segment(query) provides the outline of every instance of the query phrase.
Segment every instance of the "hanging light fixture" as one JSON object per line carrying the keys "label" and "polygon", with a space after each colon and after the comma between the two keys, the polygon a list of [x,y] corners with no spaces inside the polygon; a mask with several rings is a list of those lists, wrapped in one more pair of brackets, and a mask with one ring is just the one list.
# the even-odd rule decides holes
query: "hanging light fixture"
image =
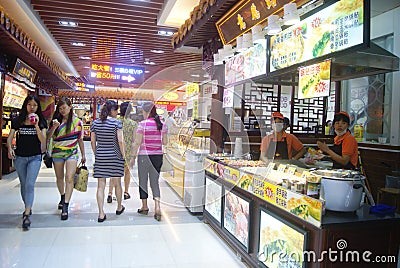
{"label": "hanging light fixture", "polygon": [[284,25],[292,25],[296,24],[300,22],[300,18],[297,10],[297,6],[296,3],[289,3],[284,5]]}
{"label": "hanging light fixture", "polygon": [[233,49],[231,44],[224,45],[224,49],[223,47],[224,53],[224,59],[227,59],[233,56],[234,54],[234,49]]}
{"label": "hanging light fixture", "polygon": [[252,27],[252,40],[253,44],[261,43],[265,40],[265,36],[261,25],[259,24]]}
{"label": "hanging light fixture", "polygon": [[239,36],[236,39],[236,50],[237,52],[241,52],[243,49],[243,35]]}
{"label": "hanging light fixture", "polygon": [[282,30],[279,20],[279,16],[277,15],[270,15],[268,18],[267,34],[270,35],[274,35],[280,33]]}
{"label": "hanging light fixture", "polygon": [[242,48],[243,51],[253,46],[252,35],[253,34],[248,32],[243,35],[243,39]]}

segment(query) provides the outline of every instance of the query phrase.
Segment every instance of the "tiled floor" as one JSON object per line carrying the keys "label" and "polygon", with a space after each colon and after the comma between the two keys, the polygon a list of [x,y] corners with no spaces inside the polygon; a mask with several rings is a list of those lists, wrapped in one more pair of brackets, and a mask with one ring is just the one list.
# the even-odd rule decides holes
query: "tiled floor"
{"label": "tiled floor", "polygon": [[[165,182],[161,181],[161,188],[163,217],[161,223],[155,220],[151,211],[148,216],[139,215],[135,212],[140,205],[137,184],[133,181],[130,188],[131,199],[123,201],[126,211],[120,216],[115,216],[116,200],[111,204],[104,203],[108,220],[101,224],[97,222],[98,211],[95,197],[97,182],[94,178],[90,177],[88,191],[84,193],[74,191],[70,207],[70,218],[66,221],[61,221],[57,207],[59,196],[55,182],[53,169],[46,169],[43,164],[36,184],[31,227],[29,231],[22,231],[21,227],[23,206],[19,190],[19,182],[15,172],[4,177],[0,182],[0,268],[23,267],[34,268],[38,267],[53,268],[73,267],[98,268],[151,267],[246,267],[236,256],[234,252],[218,237],[210,227],[202,222],[201,217],[191,215],[184,207],[181,201]],[[85,142],[88,161],[87,165],[91,167],[94,161],[88,142]],[[150,209],[155,207],[150,199]]]}

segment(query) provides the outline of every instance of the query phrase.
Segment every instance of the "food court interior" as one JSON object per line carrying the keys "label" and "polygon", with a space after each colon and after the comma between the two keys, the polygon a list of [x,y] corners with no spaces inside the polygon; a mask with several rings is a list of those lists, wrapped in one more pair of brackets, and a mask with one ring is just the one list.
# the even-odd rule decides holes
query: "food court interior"
{"label": "food court interior", "polygon": [[[279,1],[257,0],[112,0],[96,1],[38,0],[18,1],[0,0],[0,74],[2,129],[0,200],[0,267],[341,267],[376,267],[379,259],[383,267],[400,267],[400,107],[400,64],[400,0],[291,0]],[[96,197],[97,179],[93,177],[94,156],[90,144],[90,125],[97,119],[106,100],[129,103],[128,112],[119,116],[139,122],[143,120],[142,105],[149,101],[153,102],[160,117],[168,126],[168,144],[163,148],[164,154],[160,177],[162,221],[155,221],[151,197],[148,216],[136,212],[140,206],[137,165],[130,167],[129,198],[122,201],[127,210],[121,215],[115,215],[116,204],[115,193],[110,203],[105,202],[106,221],[99,224]],[[42,164],[35,186],[35,195],[29,231],[23,230],[21,214],[24,208],[20,195],[20,184],[13,160],[8,158],[7,140],[13,119],[17,116],[27,95],[39,96],[44,117],[50,122],[60,96],[70,98],[75,114],[83,121],[84,143],[89,173],[86,192],[73,191],[68,221],[60,221],[59,199],[54,170]],[[334,169],[331,158],[318,149],[317,142],[334,143],[337,138],[331,122],[339,111],[347,111],[350,132],[358,144],[358,164],[354,170]],[[260,148],[263,138],[274,131],[272,122],[277,115],[290,121],[285,131],[296,136],[306,149],[299,160],[274,158],[262,160]],[[330,249],[342,254],[339,261],[323,256]],[[356,251],[357,260],[348,260],[347,255]]]}

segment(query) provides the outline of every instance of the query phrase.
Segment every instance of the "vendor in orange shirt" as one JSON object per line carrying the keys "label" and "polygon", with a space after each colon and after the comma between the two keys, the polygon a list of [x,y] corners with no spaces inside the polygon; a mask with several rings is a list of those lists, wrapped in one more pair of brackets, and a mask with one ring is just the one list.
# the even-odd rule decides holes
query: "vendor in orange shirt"
{"label": "vendor in orange shirt", "polygon": [[274,112],[272,115],[273,123],[272,121],[273,133],[263,138],[261,145],[261,154],[260,158],[264,161],[274,159],[294,159],[298,160],[300,158],[304,155],[306,151],[303,145],[297,137],[292,134],[286,133],[284,123],[284,117],[282,113],[278,112]]}
{"label": "vendor in orange shirt", "polygon": [[358,145],[356,140],[348,129],[350,125],[350,116],[346,112],[342,111],[335,114],[333,121],[333,126],[337,135],[334,139],[334,145],[330,148],[323,142],[318,141],[317,144],[322,151],[330,156],[333,162],[333,168],[340,169],[353,169],[357,166],[358,158]]}

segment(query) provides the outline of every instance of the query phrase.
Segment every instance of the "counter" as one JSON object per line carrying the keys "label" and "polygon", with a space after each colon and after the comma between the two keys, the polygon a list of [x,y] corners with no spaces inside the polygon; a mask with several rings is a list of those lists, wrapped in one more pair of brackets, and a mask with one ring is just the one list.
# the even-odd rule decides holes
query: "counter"
{"label": "counter", "polygon": [[[369,206],[365,205],[355,212],[338,212],[326,211],[319,224],[305,220],[263,198],[226,179],[224,175],[221,176],[206,168],[205,177],[206,192],[205,197],[206,201],[204,213],[204,220],[233,248],[237,255],[251,267],[278,267],[273,257],[281,257],[281,267],[396,267],[398,259],[400,239],[400,215],[396,214],[383,217],[379,217],[369,213]],[[379,265],[374,261],[385,258],[386,262]],[[303,256],[304,264],[295,258],[299,255]],[[284,247],[287,254],[282,254],[278,247]],[[291,261],[289,266],[284,265],[284,261]],[[293,252],[292,260],[287,258]],[[358,257],[358,261],[350,259]]]}

